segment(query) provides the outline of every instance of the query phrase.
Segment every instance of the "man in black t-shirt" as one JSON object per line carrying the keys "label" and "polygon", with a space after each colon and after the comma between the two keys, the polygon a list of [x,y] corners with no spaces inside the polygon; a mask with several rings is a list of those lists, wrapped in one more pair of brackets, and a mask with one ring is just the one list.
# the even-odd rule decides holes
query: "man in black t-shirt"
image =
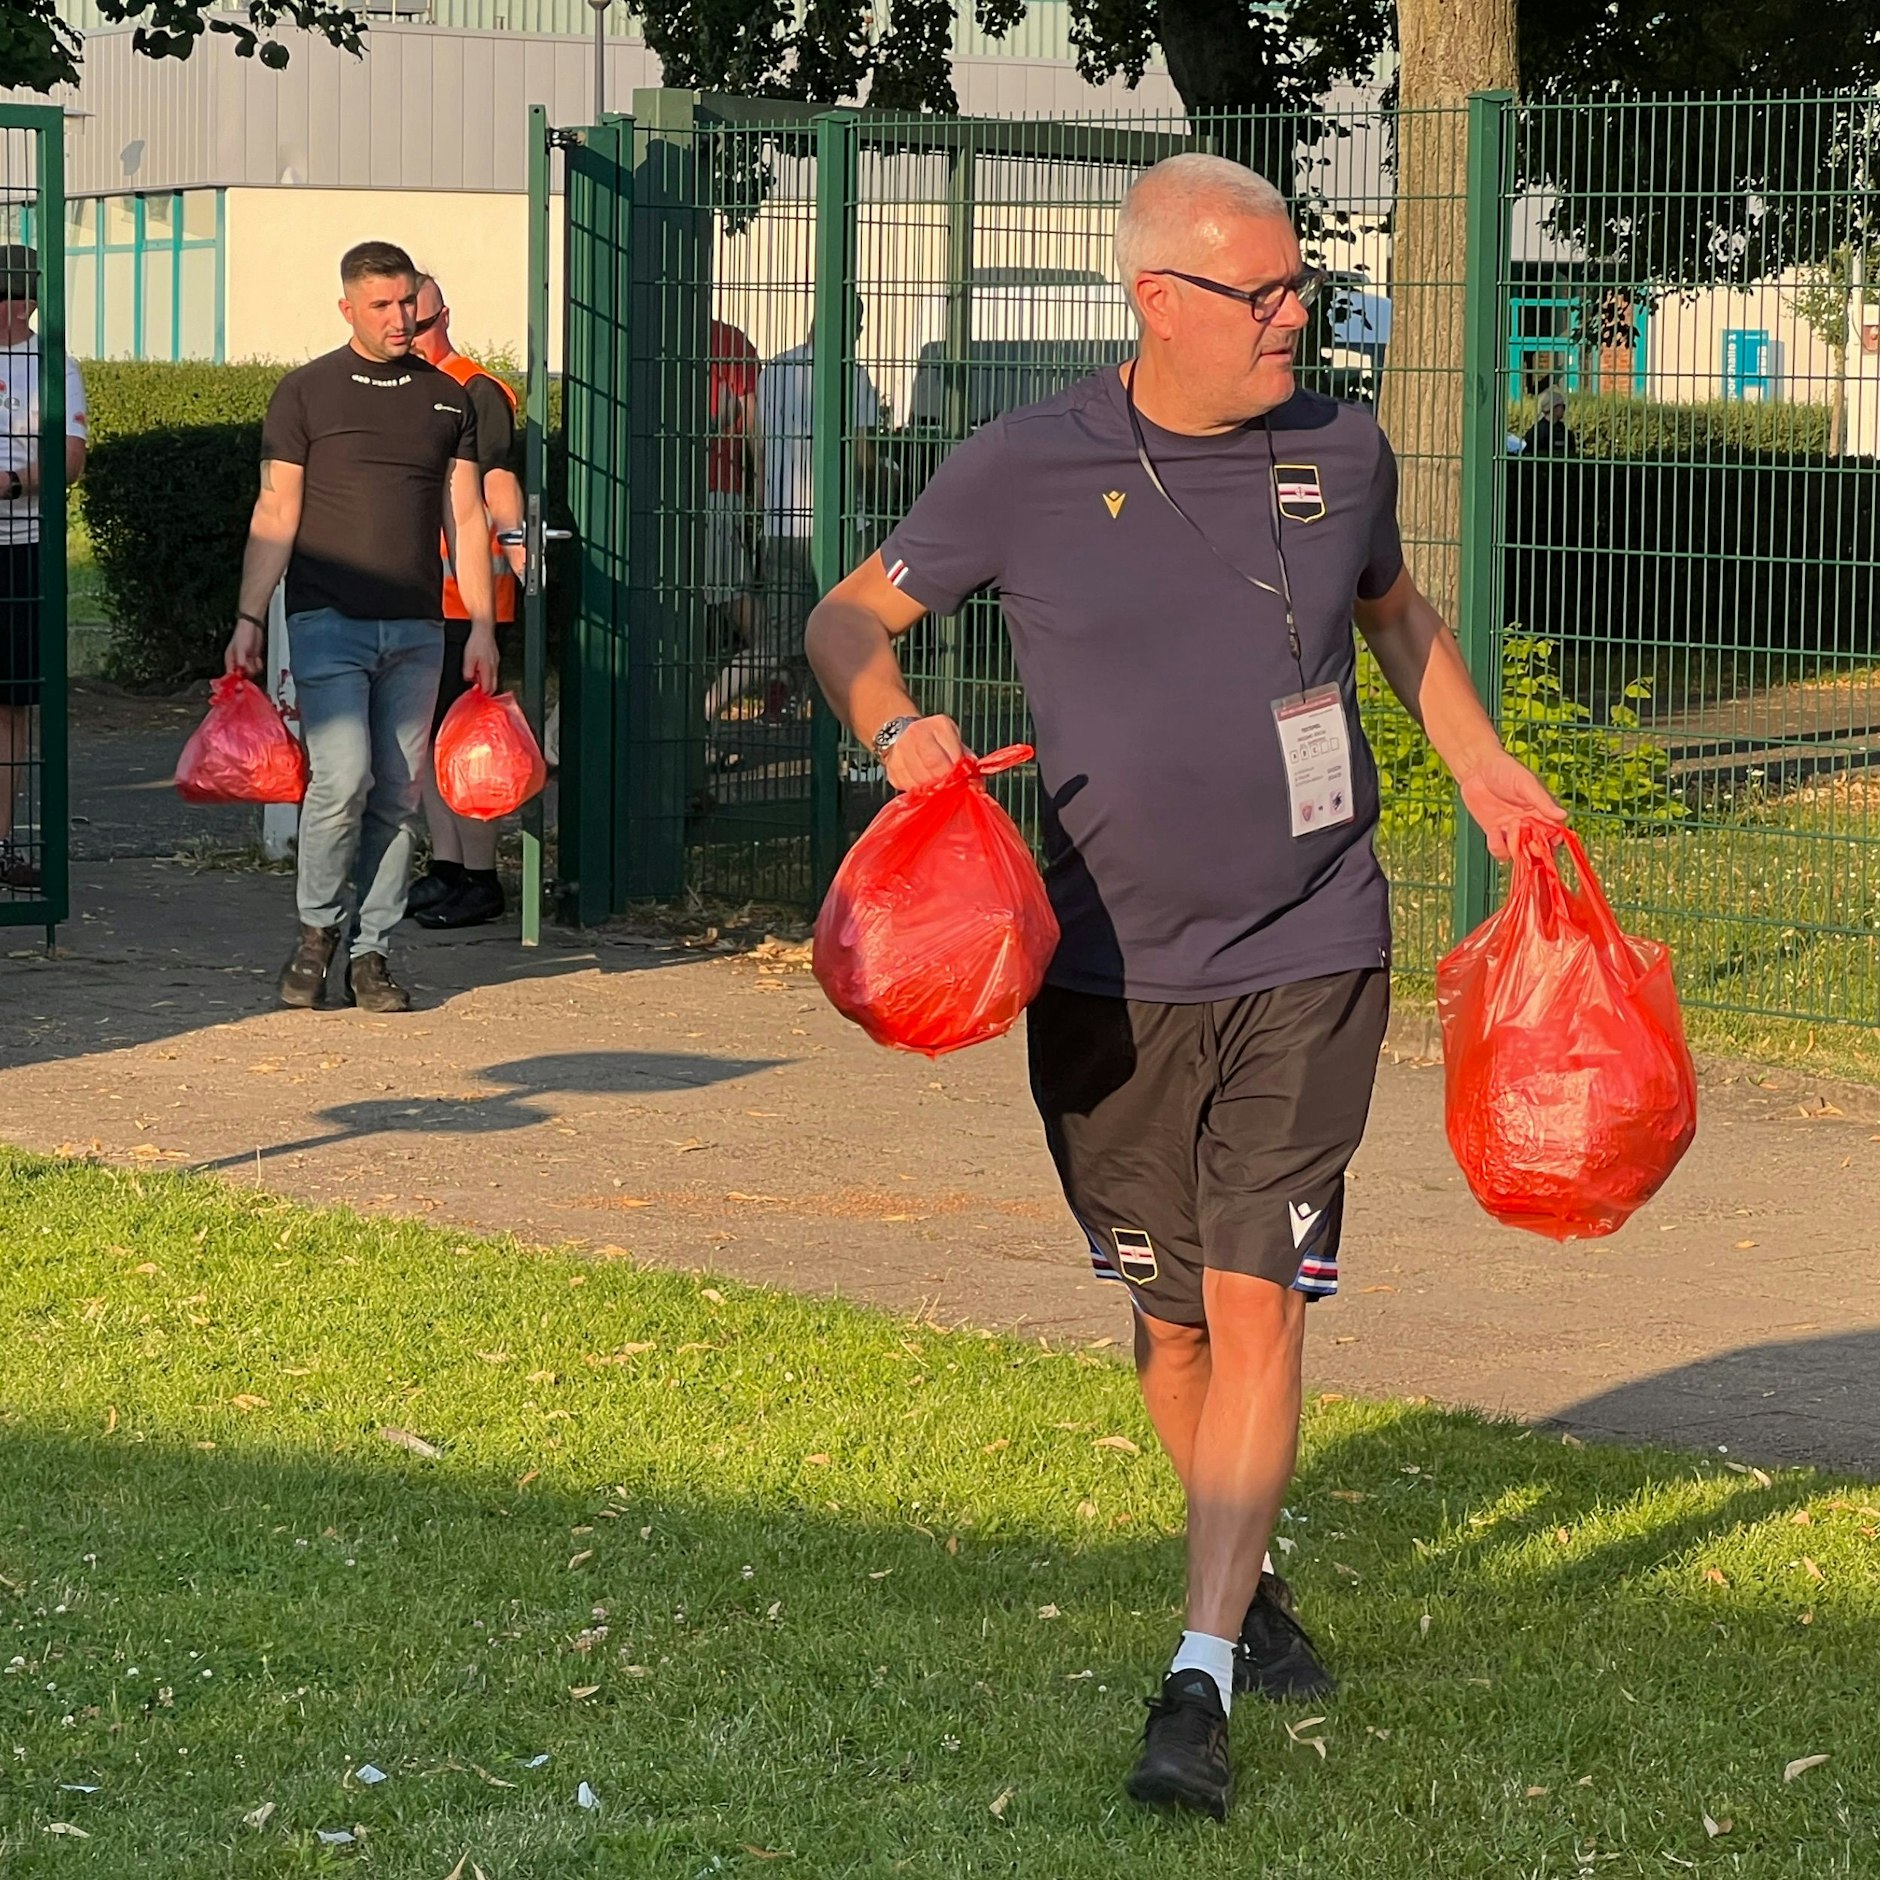
{"label": "man in black t-shirt", "polygon": [[1188,1497],[1188,1625],[1151,1712],[1130,1795],[1224,1816],[1232,1790],[1226,1720],[1235,1690],[1312,1697],[1332,1688],[1279,1580],[1261,1569],[1296,1455],[1305,1303],[1335,1291],[1345,1171],[1362,1133],[1387,1014],[1389,891],[1373,849],[1379,781],[1358,720],[1353,617],[1387,679],[1447,762],[1498,857],[1523,819],[1564,820],[1545,788],[1502,748],[1450,632],[1406,571],[1396,523],[1395,459],[1370,414],[1297,389],[1294,348],[1325,277],[1304,267],[1283,197],[1240,165],[1198,153],[1171,158],[1136,181],[1117,222],[1117,266],[1141,325],[1139,357],[990,424],[954,451],[889,538],[811,616],[807,648],[831,705],[903,790],[940,780],[963,755],[960,729],[946,716],[922,716],[899,671],[893,640],[984,586],[997,589],[1036,730],[1046,876],[1063,939],[1027,1025],[1033,1090],[1062,1183],[1099,1274],[1129,1288],[1143,1398]]}
{"label": "man in black t-shirt", "polygon": [[390,243],[356,245],[342,258],[340,311],[352,330],[349,344],[286,375],[274,391],[263,428],[260,494],[250,526],[236,625],[225,659],[229,671],[261,672],[269,596],[285,574],[291,664],[311,773],[299,825],[297,886],[301,938],[278,980],[281,1003],[304,1008],[319,1002],[341,935],[352,930],[346,985],[352,1002],[374,1012],[408,1011],[411,999],[388,970],[390,935],[404,914],[423,773],[443,654],[441,522],[471,625],[463,671],[494,689],[496,671],[491,575],[473,406],[458,382],[411,353],[418,279],[409,255]]}

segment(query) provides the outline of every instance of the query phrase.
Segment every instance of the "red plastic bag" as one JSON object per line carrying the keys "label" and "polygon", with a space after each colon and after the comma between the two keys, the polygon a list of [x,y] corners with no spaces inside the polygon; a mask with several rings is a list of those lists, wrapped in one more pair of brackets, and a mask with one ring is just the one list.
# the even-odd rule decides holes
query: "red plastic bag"
{"label": "red plastic bag", "polygon": [[475,686],[453,702],[437,731],[433,760],[440,793],[453,812],[472,818],[491,821],[514,812],[545,788],[547,772],[542,752],[513,693],[494,696]]}
{"label": "red plastic bag", "polygon": [[1031,747],[1015,744],[979,760],[964,758],[942,782],[903,793],[883,808],[847,855],[817,916],[813,970],[834,1005],[880,1043],[934,1057],[1003,1035],[1037,994],[1060,932],[1031,852],[1010,817],[986,791],[982,778],[1031,759]]}
{"label": "red plastic bag", "polygon": [[[1563,1240],[1611,1234],[1656,1192],[1694,1140],[1697,1089],[1666,947],[1622,933],[1576,836],[1537,822],[1524,825],[1514,846],[1512,885],[1505,906],[1439,963],[1436,996],[1444,1041],[1447,1134],[1477,1201],[1498,1221]],[[1574,862],[1579,886],[1570,889],[1562,877],[1556,844],[1563,842]]]}
{"label": "red plastic bag", "polygon": [[306,754],[281,713],[254,682],[240,674],[228,674],[212,682],[210,711],[188,740],[179,759],[174,781],[184,799],[193,803],[298,803],[304,798],[308,774]]}

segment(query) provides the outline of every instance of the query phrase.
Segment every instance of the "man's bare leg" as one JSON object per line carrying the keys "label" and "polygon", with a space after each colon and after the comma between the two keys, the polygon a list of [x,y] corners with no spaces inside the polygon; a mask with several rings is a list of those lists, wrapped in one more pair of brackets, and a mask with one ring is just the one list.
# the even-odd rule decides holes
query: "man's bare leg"
{"label": "man's bare leg", "polygon": [[1296,1463],[1301,1403],[1301,1365],[1306,1298],[1261,1278],[1210,1269],[1204,1276],[1203,1294],[1208,1323],[1210,1374],[1194,1432],[1185,1488],[1188,1505],[1188,1629],[1229,1639],[1237,1637],[1259,1581],[1262,1565]]}

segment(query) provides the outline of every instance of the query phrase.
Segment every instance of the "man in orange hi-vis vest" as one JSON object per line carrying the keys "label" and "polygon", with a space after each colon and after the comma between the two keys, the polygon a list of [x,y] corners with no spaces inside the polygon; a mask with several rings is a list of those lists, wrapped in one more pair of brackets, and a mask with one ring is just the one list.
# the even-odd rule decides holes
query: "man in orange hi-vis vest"
{"label": "man in orange hi-vis vest", "polygon": [[[524,550],[518,545],[504,550],[497,533],[523,527],[515,395],[503,381],[452,347],[449,309],[433,276],[421,275],[413,351],[463,385],[477,417],[477,460],[490,527],[490,550],[501,657],[506,665],[515,657],[510,632],[515,622]],[[460,928],[500,919],[506,908],[496,868],[497,824],[458,816],[442,800],[433,771],[426,767],[424,801],[432,848],[430,872],[412,884],[407,911],[426,928]],[[444,583],[445,658],[433,729],[465,689],[463,651],[471,625],[447,560]]]}

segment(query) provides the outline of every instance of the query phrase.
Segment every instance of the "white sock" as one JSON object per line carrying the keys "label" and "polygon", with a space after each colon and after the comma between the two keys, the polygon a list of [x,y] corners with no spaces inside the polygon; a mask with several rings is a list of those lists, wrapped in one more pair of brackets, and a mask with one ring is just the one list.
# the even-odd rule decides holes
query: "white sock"
{"label": "white sock", "polygon": [[1205,1671],[1213,1678],[1218,1688],[1224,1713],[1231,1713],[1235,1641],[1195,1631],[1185,1631],[1170,1668],[1171,1674],[1192,1669]]}

